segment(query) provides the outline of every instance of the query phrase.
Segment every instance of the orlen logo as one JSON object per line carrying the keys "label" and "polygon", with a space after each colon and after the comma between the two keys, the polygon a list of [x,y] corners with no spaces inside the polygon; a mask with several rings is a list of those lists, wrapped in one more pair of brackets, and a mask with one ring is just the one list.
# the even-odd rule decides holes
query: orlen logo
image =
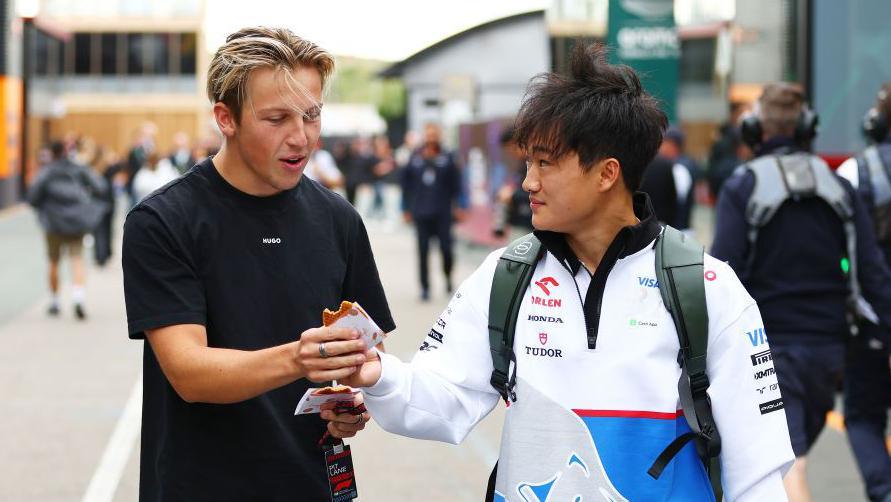
{"label": "orlen logo", "polygon": [[279,244],[282,242],[281,238],[263,238],[262,241],[263,244]]}
{"label": "orlen logo", "polygon": [[562,307],[562,299],[554,299],[538,297],[533,295],[531,298],[531,303],[534,305],[538,305],[548,307]]}
{"label": "orlen logo", "polygon": [[559,286],[559,283],[552,277],[545,277],[538,281],[535,281],[535,285],[536,285],[548,296],[550,296],[550,291],[546,285]]}

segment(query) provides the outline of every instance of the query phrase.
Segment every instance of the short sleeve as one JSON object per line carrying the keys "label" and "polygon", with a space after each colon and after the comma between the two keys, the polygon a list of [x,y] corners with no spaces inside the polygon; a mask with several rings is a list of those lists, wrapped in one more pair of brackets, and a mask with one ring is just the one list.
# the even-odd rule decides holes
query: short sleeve
{"label": "short sleeve", "polygon": [[385,296],[376,265],[366,229],[359,216],[355,213],[350,226],[350,237],[347,273],[343,286],[343,298],[357,301],[371,316],[374,321],[385,333],[393,331],[396,327]]}
{"label": "short sleeve", "polygon": [[124,287],[129,336],[133,339],[143,339],[145,330],[180,324],[206,324],[206,308],[204,288],[191,258],[182,244],[183,240],[176,238],[173,231],[156,212],[144,206],[139,206],[128,215],[124,228],[122,255],[122,264],[124,276]]}

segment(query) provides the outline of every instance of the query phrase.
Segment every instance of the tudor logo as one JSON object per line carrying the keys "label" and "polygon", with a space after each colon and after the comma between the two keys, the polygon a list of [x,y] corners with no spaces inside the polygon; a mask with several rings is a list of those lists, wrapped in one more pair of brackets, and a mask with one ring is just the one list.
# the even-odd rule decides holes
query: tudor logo
{"label": "tudor logo", "polygon": [[555,286],[559,286],[559,283],[552,277],[545,277],[538,281],[535,281],[535,285],[539,287],[547,296],[550,296],[550,291],[547,286],[550,285]]}
{"label": "tudor logo", "polygon": [[524,255],[528,253],[532,247],[532,243],[528,241],[524,241],[516,246],[513,250],[514,253],[518,255]]}
{"label": "tudor logo", "polygon": [[538,337],[541,344],[544,345],[547,343],[548,338],[548,334],[544,332],[540,333],[539,333]]}

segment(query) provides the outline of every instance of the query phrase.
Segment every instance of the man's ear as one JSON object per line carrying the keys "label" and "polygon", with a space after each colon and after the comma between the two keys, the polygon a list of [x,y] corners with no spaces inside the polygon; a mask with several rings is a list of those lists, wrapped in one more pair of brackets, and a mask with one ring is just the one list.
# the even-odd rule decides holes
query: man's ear
{"label": "man's ear", "polygon": [[601,160],[598,164],[598,184],[600,191],[604,192],[608,191],[618,184],[622,182],[621,168],[617,159],[611,157]]}
{"label": "man's ear", "polygon": [[213,107],[213,114],[218,127],[222,134],[226,137],[231,137],[235,135],[237,127],[236,119],[230,108],[225,104],[221,102],[216,102]]}

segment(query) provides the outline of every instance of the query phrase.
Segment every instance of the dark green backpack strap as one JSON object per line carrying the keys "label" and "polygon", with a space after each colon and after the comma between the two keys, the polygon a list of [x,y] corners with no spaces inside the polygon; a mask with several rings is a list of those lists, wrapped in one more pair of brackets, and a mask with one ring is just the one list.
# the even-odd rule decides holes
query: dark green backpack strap
{"label": "dark green backpack strap", "polygon": [[708,317],[704,281],[704,249],[700,244],[676,229],[666,226],[663,232],[657,239],[655,249],[655,269],[663,302],[673,319],[679,339],[680,348],[678,357],[681,373],[678,388],[683,413],[692,432],[676,438],[658,457],[648,472],[657,479],[665,467],[687,442],[694,440],[698,453],[706,466],[716,499],[720,502],[722,494],[719,459],[721,440],[712,415],[710,400],[707,393],[710,383],[707,375]]}
{"label": "dark green backpack strap", "polygon": [[[490,294],[488,323],[490,346],[494,368],[489,382],[499,393],[505,401],[516,401],[516,396],[513,391],[516,380],[516,359],[513,349],[513,343],[517,317],[524,293],[530,282],[537,263],[542,253],[541,242],[531,233],[514,241],[506,247],[497,264]],[[514,366],[511,372],[511,362]]]}

